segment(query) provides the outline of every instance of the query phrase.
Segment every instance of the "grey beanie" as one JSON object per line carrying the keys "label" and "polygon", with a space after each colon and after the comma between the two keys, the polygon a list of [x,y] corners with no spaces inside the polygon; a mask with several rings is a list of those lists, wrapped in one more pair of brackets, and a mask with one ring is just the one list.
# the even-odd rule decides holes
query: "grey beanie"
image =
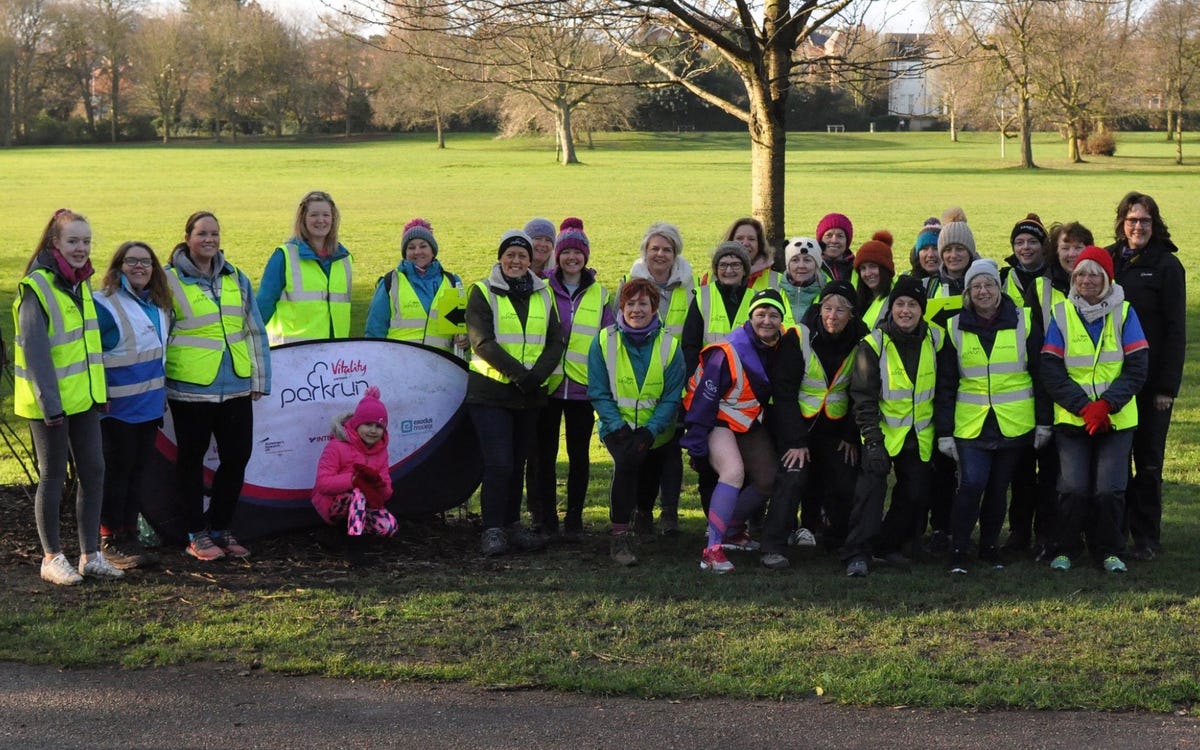
{"label": "grey beanie", "polygon": [[745,283],[751,271],[751,261],[748,253],[746,249],[740,242],[732,241],[726,241],[719,244],[714,251],[712,257],[712,272],[715,280],[719,261],[726,256],[734,255],[742,263],[744,270],[743,283]]}
{"label": "grey beanie", "polygon": [[426,220],[419,218],[414,218],[405,225],[402,236],[401,243],[401,249],[402,257],[406,255],[408,245],[411,240],[416,239],[424,239],[431,247],[433,256],[436,258],[439,249],[438,244],[433,234],[431,226]]}
{"label": "grey beanie", "polygon": [[524,227],[524,234],[530,238],[541,237],[549,238],[552,242],[557,234],[555,226],[549,219],[538,217],[528,221]]}
{"label": "grey beanie", "polygon": [[937,238],[937,246],[940,255],[948,245],[959,244],[966,247],[973,261],[980,257],[977,251],[973,233],[967,223],[967,218],[961,208],[955,207],[946,210],[942,217],[942,227]]}

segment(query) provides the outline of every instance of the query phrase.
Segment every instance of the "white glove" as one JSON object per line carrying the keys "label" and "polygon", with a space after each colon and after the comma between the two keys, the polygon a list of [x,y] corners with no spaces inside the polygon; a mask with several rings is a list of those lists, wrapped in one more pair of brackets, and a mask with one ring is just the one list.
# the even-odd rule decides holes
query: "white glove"
{"label": "white glove", "polygon": [[958,457],[955,438],[951,437],[942,437],[937,439],[937,445],[939,452],[952,459],[957,463]]}
{"label": "white glove", "polygon": [[1039,425],[1035,427],[1034,436],[1034,446],[1035,450],[1040,450],[1049,443],[1052,437],[1052,430],[1051,426],[1043,425]]}

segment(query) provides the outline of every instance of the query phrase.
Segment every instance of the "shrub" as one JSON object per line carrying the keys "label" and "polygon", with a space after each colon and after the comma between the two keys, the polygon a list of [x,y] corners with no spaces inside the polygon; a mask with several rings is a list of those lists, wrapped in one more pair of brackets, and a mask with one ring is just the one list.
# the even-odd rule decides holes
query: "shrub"
{"label": "shrub", "polygon": [[1115,139],[1110,131],[1103,131],[1090,134],[1087,138],[1082,139],[1080,147],[1082,152],[1087,155],[1095,155],[1114,156],[1116,149]]}

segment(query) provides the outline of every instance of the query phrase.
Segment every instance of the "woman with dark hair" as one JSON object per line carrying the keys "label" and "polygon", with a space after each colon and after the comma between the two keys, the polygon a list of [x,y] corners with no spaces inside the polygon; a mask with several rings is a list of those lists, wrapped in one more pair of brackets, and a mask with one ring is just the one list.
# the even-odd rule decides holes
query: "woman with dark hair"
{"label": "woman with dark hair", "polygon": [[588,357],[587,394],[600,422],[599,435],[613,458],[614,470],[609,496],[611,529],[610,557],[621,566],[634,565],[637,560],[631,545],[630,523],[635,509],[642,516],[650,518],[663,470],[670,458],[678,456],[678,448],[672,439],[676,431],[676,420],[686,376],[677,341],[665,331],[658,318],[659,291],[648,279],[631,279],[620,290],[616,323],[603,329],[592,341]]}
{"label": "woman with dark hair", "polygon": [[[55,212],[46,226],[19,282],[13,306],[15,337],[13,364],[14,385],[13,404],[15,415],[28,419],[40,474],[33,507],[43,554],[40,571],[42,579],[58,585],[78,585],[84,577],[121,578],[124,572],[108,562],[100,550],[99,521],[103,495],[104,471],[99,413],[107,398],[96,312],[89,280],[94,272],[90,259],[92,233],[86,217],[64,208]],[[78,479],[75,513],[81,556],[76,567],[63,554],[60,536],[60,509],[69,456],[74,460]]]}
{"label": "woman with dark hair", "polygon": [[1166,442],[1174,403],[1181,387],[1186,345],[1186,284],[1184,267],[1177,257],[1178,250],[1153,198],[1139,192],[1130,192],[1121,201],[1116,210],[1115,243],[1107,248],[1113,259],[1116,281],[1125,291],[1126,299],[1137,314],[1149,343],[1149,368],[1145,386],[1137,395],[1138,424],[1133,435],[1132,454],[1133,468],[1126,498],[1125,524],[1133,543],[1131,558],[1148,561],[1161,552],[1162,476]]}
{"label": "woman with dark hair", "polygon": [[873,234],[872,239],[862,245],[854,257],[853,265],[858,277],[856,288],[858,299],[856,309],[860,311],[862,321],[872,330],[887,316],[887,300],[896,274],[892,252],[893,235],[886,230],[881,230]]}
{"label": "woman with dark hair", "polygon": [[529,551],[544,547],[544,538],[527,530],[520,522],[522,486],[526,461],[534,447],[538,414],[547,401],[546,381],[562,357],[564,349],[562,334],[552,295],[545,281],[532,271],[534,243],[523,231],[509,230],[501,237],[496,260],[488,277],[472,285],[467,296],[466,323],[472,351],[466,401],[482,452],[484,467],[480,498],[483,527],[480,552],[488,556],[504,554],[512,547]]}
{"label": "woman with dark hair", "polygon": [[750,259],[751,267],[747,280],[747,287],[756,291],[761,289],[772,288],[778,289],[783,274],[774,269],[774,248],[767,243],[764,225],[757,219],[752,217],[743,217],[734,221],[723,235],[723,241],[739,242],[745,248]]}
{"label": "woman with dark hair", "polygon": [[1049,565],[1055,571],[1067,571],[1082,552],[1081,539],[1086,534],[1093,558],[1110,574],[1127,570],[1121,556],[1126,550],[1122,522],[1128,478],[1128,459],[1140,415],[1134,400],[1145,381],[1149,361],[1148,344],[1135,310],[1124,297],[1123,287],[1114,283],[1112,257],[1103,249],[1091,245],[1078,256],[1067,301],[1056,303],[1041,354],[1041,377],[1054,403],[1055,438],[1061,463],[1057,554]]}
{"label": "woman with dark hair", "polygon": [[147,456],[153,451],[155,438],[166,410],[165,368],[165,344],[169,331],[172,300],[164,269],[148,244],[132,240],[121,245],[113,256],[100,292],[95,295],[110,407],[101,419],[105,464],[105,488],[100,530],[102,548],[109,562],[122,569],[146,566],[157,560],[140,545],[137,526]]}
{"label": "woman with dark hair", "polygon": [[[173,296],[174,320],[166,347],[166,388],[178,447],[176,474],[188,530],[187,554],[205,562],[228,557],[247,558],[251,552],[232,535],[230,527],[253,447],[253,402],[270,392],[270,363],[268,339],[249,279],[225,257],[218,220],[211,212],[197,211],[186,220],[184,241],[175,246],[165,275]],[[204,457],[215,438],[220,462],[211,479],[210,502],[205,508]]]}
{"label": "woman with dark hair", "polygon": [[350,318],[353,260],[349,252],[338,240],[340,213],[331,196],[323,191],[312,191],[303,196],[298,206],[291,238],[273,251],[264,270],[259,287],[256,302],[264,321],[271,345],[300,341],[348,337],[350,333]]}

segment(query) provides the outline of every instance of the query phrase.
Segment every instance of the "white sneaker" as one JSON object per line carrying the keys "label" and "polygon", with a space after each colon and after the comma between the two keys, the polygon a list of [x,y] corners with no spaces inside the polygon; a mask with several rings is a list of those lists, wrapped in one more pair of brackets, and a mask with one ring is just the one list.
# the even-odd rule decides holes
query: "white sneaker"
{"label": "white sneaker", "polygon": [[80,557],[78,569],[82,576],[104,579],[119,579],[125,575],[124,571],[114,566],[105,559],[102,552],[97,551],[85,562],[84,556]]}
{"label": "white sneaker", "polygon": [[806,528],[800,527],[789,536],[788,542],[790,546],[803,547],[815,547],[817,543],[815,536],[811,531]]}
{"label": "white sneaker", "polygon": [[83,578],[72,566],[61,552],[49,559],[43,558],[40,574],[42,579],[57,585],[76,585],[82,582]]}

